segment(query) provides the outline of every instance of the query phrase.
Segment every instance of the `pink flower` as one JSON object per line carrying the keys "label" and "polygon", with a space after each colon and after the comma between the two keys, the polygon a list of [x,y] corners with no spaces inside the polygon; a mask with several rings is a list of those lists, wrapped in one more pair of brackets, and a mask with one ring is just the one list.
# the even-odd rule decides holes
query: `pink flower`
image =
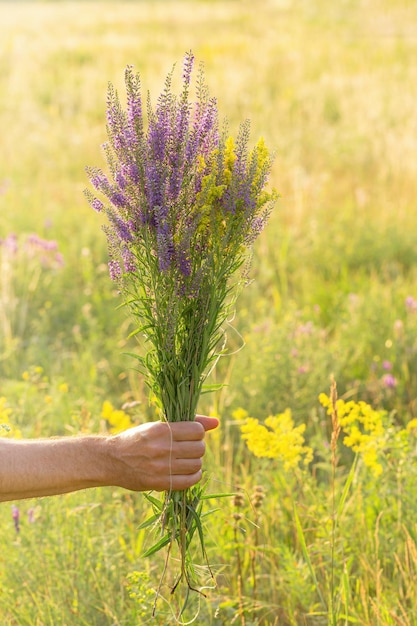
{"label": "pink flower", "polygon": [[412,296],[408,296],[405,300],[405,305],[407,310],[412,311],[417,311],[417,300],[413,297]]}
{"label": "pink flower", "polygon": [[382,377],[382,382],[385,387],[390,388],[394,388],[397,386],[398,382],[396,378],[391,374],[387,374]]}

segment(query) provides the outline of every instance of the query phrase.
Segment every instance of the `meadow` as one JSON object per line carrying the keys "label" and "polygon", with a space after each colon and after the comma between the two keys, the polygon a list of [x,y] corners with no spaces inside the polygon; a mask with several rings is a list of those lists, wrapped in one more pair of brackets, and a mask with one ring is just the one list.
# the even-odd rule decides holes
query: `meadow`
{"label": "meadow", "polygon": [[107,81],[122,89],[124,68],[131,64],[141,73],[143,87],[156,99],[167,73],[189,48],[204,65],[207,83],[233,133],[249,117],[254,142],[261,135],[276,154],[270,184],[281,193],[269,223],[254,247],[250,282],[239,297],[234,318],[227,329],[228,349],[211,376],[223,388],[202,398],[200,412],[220,416],[221,428],[208,436],[205,461],[207,493],[232,495],[208,499],[204,527],[207,553],[214,580],[198,551],[194,558],[207,598],[193,593],[183,614],[184,591],[170,595],[170,571],[151,615],[164,563],[163,552],[147,559],[141,556],[156,538],[151,528],[140,528],[151,512],[145,496],[116,489],[97,489],[59,497],[15,502],[0,505],[0,622],[6,626],[129,626],[184,623],[251,626],[417,625],[417,106],[417,5],[411,0],[208,0],[74,1],[0,2],[0,414],[0,436],[34,437],[112,431],[156,417],[143,382],[127,352],[138,348],[108,272],[106,242],[99,217],[85,201],[86,165],[103,165]]}

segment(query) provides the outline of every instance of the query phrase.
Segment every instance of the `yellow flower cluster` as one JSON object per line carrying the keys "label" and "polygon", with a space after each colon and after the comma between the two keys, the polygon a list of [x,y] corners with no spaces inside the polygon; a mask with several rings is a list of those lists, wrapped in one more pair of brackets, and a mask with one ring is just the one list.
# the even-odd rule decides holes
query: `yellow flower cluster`
{"label": "yellow flower cluster", "polygon": [[11,408],[7,407],[7,401],[5,397],[0,397],[0,436],[5,437],[12,437],[17,438],[22,436],[19,430],[15,428],[13,428],[10,422],[10,416],[12,412]]}
{"label": "yellow flower cluster", "polygon": [[[257,419],[246,416],[246,421],[241,427],[242,438],[245,440],[249,449],[255,456],[276,459],[282,462],[284,469],[287,471],[299,465],[301,461],[306,465],[311,462],[313,455],[313,450],[309,447],[304,445],[305,440],[303,434],[306,428],[305,423],[299,426],[295,426],[290,409],[286,409],[283,413],[268,417],[262,425]],[[243,417],[242,409],[239,409],[239,417]]]}
{"label": "yellow flower cluster", "polygon": [[129,416],[125,411],[119,409],[115,409],[112,404],[112,403],[108,401],[104,401],[102,408],[102,416],[110,426],[109,431],[114,434],[118,433],[131,427],[134,425]]}
{"label": "yellow flower cluster", "polygon": [[417,431],[417,418],[413,418],[408,422],[406,427],[406,431],[411,434],[415,434]]}
{"label": "yellow flower cluster", "polygon": [[[381,459],[387,444],[387,434],[385,426],[387,412],[383,410],[375,410],[368,404],[362,401],[357,402],[351,401],[346,402],[342,399],[336,400],[336,407],[339,423],[345,435],[343,441],[344,445],[350,448],[356,453],[361,455],[365,465],[369,468],[375,477],[379,476],[383,470]],[[331,400],[325,393],[319,394],[319,400],[323,407],[327,408],[327,412],[330,416],[333,411]]]}
{"label": "yellow flower cluster", "polygon": [[[217,242],[222,242],[227,225],[223,211],[219,210],[221,206],[220,201],[228,187],[232,184],[235,164],[237,157],[237,147],[234,140],[231,136],[226,139],[221,163],[218,147],[209,154],[208,160],[211,164],[211,172],[202,178],[201,190],[196,194],[196,208],[200,216],[198,231],[203,232],[209,229],[212,237],[216,237]],[[256,163],[256,170],[252,171],[253,177],[251,185],[253,194],[257,197],[257,207],[261,208],[266,202],[276,197],[275,191],[271,194],[265,190],[261,191],[259,189],[263,184],[262,180],[271,156],[264,141],[261,137],[248,156],[248,163]],[[201,173],[208,166],[203,156],[199,155],[197,162],[197,171]],[[211,246],[213,242],[209,241],[207,245]],[[217,183],[221,180],[221,184]]]}

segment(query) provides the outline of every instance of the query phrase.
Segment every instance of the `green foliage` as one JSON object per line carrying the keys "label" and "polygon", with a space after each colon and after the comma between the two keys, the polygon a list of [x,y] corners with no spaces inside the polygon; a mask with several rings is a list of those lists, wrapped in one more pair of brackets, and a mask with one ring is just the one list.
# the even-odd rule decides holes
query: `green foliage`
{"label": "green foliage", "polygon": [[[251,118],[253,137],[262,133],[277,153],[270,183],[282,192],[279,208],[259,240],[252,260],[251,283],[242,293],[234,318],[226,323],[227,346],[209,383],[228,383],[218,392],[202,397],[199,411],[219,414],[222,428],[208,436],[206,461],[208,492],[233,492],[231,497],[203,502],[205,548],[217,586],[190,600],[187,619],[214,626],[320,626],[353,624],[414,626],[417,622],[417,471],[414,426],[417,409],[416,215],[415,40],[416,5],[405,0],[280,2],[262,0],[256,4],[234,0],[147,1],[139,2],[82,2],[58,2],[4,3],[0,4],[0,94],[1,110],[0,239],[16,233],[20,242],[33,232],[43,240],[56,241],[65,265],[49,269],[22,256],[0,272],[0,412],[1,436],[42,436],[113,429],[123,407],[134,423],[155,417],[144,383],[125,353],[137,351],[135,336],[125,340],[131,331],[107,273],[106,241],[97,228],[97,217],[84,201],[85,163],[98,163],[105,121],[103,107],[107,80],[122,86],[121,68],[133,63],[152,93],[162,90],[159,81],[188,47],[204,62],[211,93],[221,94],[220,105],[233,133],[241,119]],[[170,624],[181,611],[183,598],[172,599],[169,580],[161,589],[155,618],[150,617],[164,562],[158,554],[142,559],[155,542],[151,525],[140,529],[153,513],[145,498],[114,489],[20,503],[20,533],[15,530],[9,504],[0,506],[0,615],[7,626],[71,624],[106,625]],[[384,448],[378,450],[382,472],[378,478],[340,437],[332,460],[332,420],[317,398],[327,391],[333,373],[343,402],[365,402],[384,417]],[[241,408],[261,423],[290,409],[295,430],[305,424],[304,441],[315,452],[311,464],[285,471],[277,459],[254,458],[240,439]],[[206,568],[198,575],[212,585]]]}

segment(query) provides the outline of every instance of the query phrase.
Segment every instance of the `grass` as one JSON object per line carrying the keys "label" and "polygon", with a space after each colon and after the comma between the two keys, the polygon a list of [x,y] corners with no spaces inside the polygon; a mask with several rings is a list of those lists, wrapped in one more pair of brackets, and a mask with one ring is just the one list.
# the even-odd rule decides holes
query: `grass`
{"label": "grass", "polygon": [[[106,272],[106,245],[99,218],[84,202],[85,165],[101,163],[100,145],[105,139],[105,95],[108,80],[122,88],[124,67],[132,63],[141,73],[144,88],[158,95],[167,72],[189,47],[204,64],[208,83],[232,129],[249,116],[254,140],[261,134],[277,153],[271,182],[282,195],[269,225],[257,243],[252,264],[252,284],[242,293],[229,337],[231,356],[220,360],[213,382],[228,382],[222,391],[204,400],[200,410],[221,415],[221,431],[210,435],[206,464],[210,492],[239,492],[243,497],[215,500],[206,523],[207,550],[218,584],[206,600],[192,600],[189,618],[198,613],[196,623],[246,626],[356,624],[383,626],[417,624],[415,578],[417,570],[416,448],[413,428],[401,435],[417,412],[417,314],[415,309],[417,265],[415,198],[417,194],[416,73],[416,4],[407,0],[343,0],[262,0],[255,5],[243,0],[144,0],[140,2],[1,2],[0,7],[0,155],[0,238],[16,233],[22,254],[10,260],[0,247],[0,391],[11,411],[10,424],[28,437],[105,430],[102,406],[107,399],[117,408],[125,402],[138,401],[130,419],[137,423],[153,417],[143,385],[127,356],[129,327]],[[3,624],[47,626],[56,624],[125,625],[174,623],[181,600],[165,594],[152,621],[154,594],[163,565],[159,557],[146,561],[140,556],[155,539],[139,527],[150,513],[143,496],[105,489],[21,503],[21,533],[15,532],[9,504],[0,507],[0,612]],[[377,479],[359,454],[357,461],[341,435],[333,464],[330,448],[332,425],[317,397],[328,390],[333,373],[341,399],[367,402],[377,411],[385,411],[382,456],[383,474]],[[305,439],[315,452],[311,466],[286,472],[278,459],[256,459],[241,440],[238,408],[261,421],[289,407],[297,425],[306,424]],[[63,267],[41,267],[39,258],[24,253],[24,240],[30,232],[55,243],[64,260]],[[335,527],[331,491],[342,505]],[[259,484],[265,491],[257,508],[253,497]],[[28,522],[28,510],[33,509],[35,522]]]}

